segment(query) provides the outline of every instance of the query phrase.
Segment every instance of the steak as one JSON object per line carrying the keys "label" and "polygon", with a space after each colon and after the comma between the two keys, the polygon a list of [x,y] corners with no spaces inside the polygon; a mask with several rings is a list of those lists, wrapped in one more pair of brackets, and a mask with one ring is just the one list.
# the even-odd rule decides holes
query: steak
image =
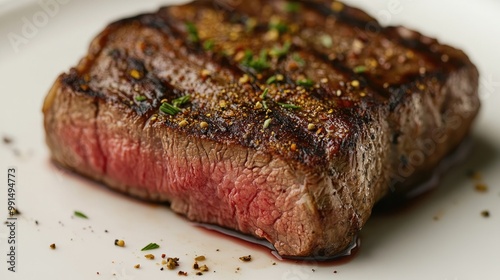
{"label": "steak", "polygon": [[381,27],[376,20],[360,10],[335,1],[197,1],[183,5],[163,7],[159,11],[120,20],[109,25],[93,40],[85,57],[73,68],[59,76],[45,99],[43,109],[47,143],[55,162],[117,190],[146,200],[170,203],[171,209],[194,221],[216,225],[269,241],[280,255],[290,257],[333,257],[350,245],[369,217],[376,202],[389,194],[410,190],[428,177],[441,160],[455,149],[467,135],[479,108],[478,89],[478,71],[463,52],[403,27]]}

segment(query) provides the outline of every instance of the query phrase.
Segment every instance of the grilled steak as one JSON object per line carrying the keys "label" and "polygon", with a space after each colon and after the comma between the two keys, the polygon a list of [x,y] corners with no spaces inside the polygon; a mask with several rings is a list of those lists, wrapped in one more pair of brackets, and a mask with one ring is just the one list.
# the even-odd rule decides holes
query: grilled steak
{"label": "grilled steak", "polygon": [[139,15],[112,23],[93,40],[87,54],[76,67],[59,76],[46,98],[43,108],[47,142],[55,162],[118,190],[147,200],[170,203],[172,209],[192,220],[217,225],[268,240],[282,256],[333,256],[348,246],[367,220],[375,203],[387,194],[409,188],[422,180],[448,154],[453,151],[467,134],[479,107],[478,92],[478,71],[463,52],[403,27],[382,27],[371,17],[360,10],[332,1],[235,1],[196,1],[185,5],[165,7],[155,13]]}

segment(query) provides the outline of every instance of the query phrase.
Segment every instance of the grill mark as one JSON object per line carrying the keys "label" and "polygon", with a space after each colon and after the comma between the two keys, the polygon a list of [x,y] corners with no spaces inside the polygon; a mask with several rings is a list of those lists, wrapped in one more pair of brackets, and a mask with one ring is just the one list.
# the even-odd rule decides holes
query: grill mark
{"label": "grill mark", "polygon": [[397,30],[398,27],[388,27],[383,29],[384,34],[394,42],[398,43],[399,45],[412,50],[413,51],[422,54],[422,56],[434,65],[438,65],[445,68],[448,72],[465,66],[465,62],[461,60],[454,56],[449,56],[449,61],[445,63],[443,62],[441,57],[442,53],[432,51],[432,44],[438,44],[437,39],[429,39],[431,44],[427,44],[422,41],[422,39],[424,36],[417,32],[409,30],[407,31],[417,38],[410,39],[402,37]]}
{"label": "grill mark", "polygon": [[[209,52],[204,51],[202,44],[200,42],[194,43],[189,43],[186,34],[174,26],[180,24],[180,22],[175,22],[171,18],[163,16],[163,13],[159,13],[156,17],[154,16],[150,19],[142,20],[144,19],[139,19],[139,21],[143,26],[155,29],[171,38],[180,40],[183,46],[201,58],[203,58],[205,62],[211,62],[231,72],[236,77],[247,73],[241,69],[241,68],[230,61],[230,60],[223,56],[207,53]],[[168,8],[165,8],[160,11],[168,14]]]}
{"label": "grill mark", "polygon": [[345,6],[344,9],[338,12],[333,10],[329,7],[323,3],[307,0],[295,0],[303,5],[303,6],[315,11],[321,15],[325,17],[333,16],[343,23],[359,28],[366,28],[367,24],[372,23],[374,28],[378,29],[382,29],[379,23],[374,19],[369,21],[354,17],[345,11],[360,11],[354,8]]}

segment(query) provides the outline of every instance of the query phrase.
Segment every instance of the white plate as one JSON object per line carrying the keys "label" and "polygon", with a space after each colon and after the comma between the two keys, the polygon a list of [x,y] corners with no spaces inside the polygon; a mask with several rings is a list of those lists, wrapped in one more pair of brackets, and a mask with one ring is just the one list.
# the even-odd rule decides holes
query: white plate
{"label": "white plate", "polygon": [[[0,233],[0,279],[156,279],[177,278],[176,271],[160,271],[159,257],[161,253],[180,258],[180,268],[196,278],[191,267],[194,255],[205,255],[210,270],[202,279],[331,279],[434,279],[438,280],[487,279],[500,279],[500,162],[499,158],[500,142],[500,96],[500,39],[498,31],[500,24],[500,3],[492,0],[468,1],[397,1],[373,1],[351,0],[346,2],[366,9],[387,24],[404,24],[464,49],[481,70],[481,95],[483,106],[472,137],[476,144],[468,161],[462,166],[453,169],[444,179],[441,186],[408,210],[390,215],[375,215],[361,232],[362,244],[357,256],[347,263],[330,264],[282,262],[276,260],[267,250],[245,245],[237,241],[201,230],[165,207],[152,205],[120,195],[94,183],[55,168],[50,162],[44,139],[41,109],[43,98],[57,75],[76,63],[83,56],[90,41],[107,23],[121,17],[154,10],[166,1],[155,0],[147,1],[108,1],[46,0],[42,3],[52,3],[50,13],[37,2],[23,0],[2,2],[0,6],[0,84],[1,103],[0,118],[0,136],[9,136],[15,141],[9,145],[0,143],[0,211],[2,219],[7,219],[7,168],[14,165],[18,171],[16,202],[22,214],[17,221],[16,274],[7,270],[8,238],[7,226],[2,226]],[[475,181],[465,176],[469,168],[480,171],[489,191],[481,194],[474,190]],[[145,259],[140,249],[149,242],[160,243],[161,249],[150,251],[158,257],[154,260]],[[80,210],[89,216],[88,220],[72,217],[74,210]],[[242,264],[237,257],[250,254],[254,257],[252,262]],[[115,239],[124,239],[127,247],[121,248],[113,245]],[[14,33],[24,38],[12,43],[8,33]],[[489,219],[481,216],[483,209],[491,212]],[[56,251],[49,248],[51,243],[56,243]],[[141,269],[133,269],[139,262]]]}

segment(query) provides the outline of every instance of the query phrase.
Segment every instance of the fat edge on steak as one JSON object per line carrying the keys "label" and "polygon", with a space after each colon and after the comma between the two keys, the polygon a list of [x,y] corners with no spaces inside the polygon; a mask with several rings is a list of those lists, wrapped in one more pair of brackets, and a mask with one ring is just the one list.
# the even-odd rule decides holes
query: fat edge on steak
{"label": "fat edge on steak", "polygon": [[[86,56],[70,71],[59,76],[46,98],[43,109],[47,143],[55,162],[117,190],[151,201],[169,202],[173,210],[195,221],[217,225],[268,240],[283,257],[331,257],[345,249],[366,222],[375,203],[390,191],[408,188],[425,179],[440,160],[456,148],[468,132],[479,107],[477,70],[464,53],[404,27],[381,27],[373,18],[361,11],[338,2],[324,1],[276,1],[247,1],[235,6],[233,1],[197,1],[185,5],[165,7],[154,13],[140,15],[112,23],[93,40]],[[190,99],[176,105],[175,113],[160,110],[183,95]]]}

